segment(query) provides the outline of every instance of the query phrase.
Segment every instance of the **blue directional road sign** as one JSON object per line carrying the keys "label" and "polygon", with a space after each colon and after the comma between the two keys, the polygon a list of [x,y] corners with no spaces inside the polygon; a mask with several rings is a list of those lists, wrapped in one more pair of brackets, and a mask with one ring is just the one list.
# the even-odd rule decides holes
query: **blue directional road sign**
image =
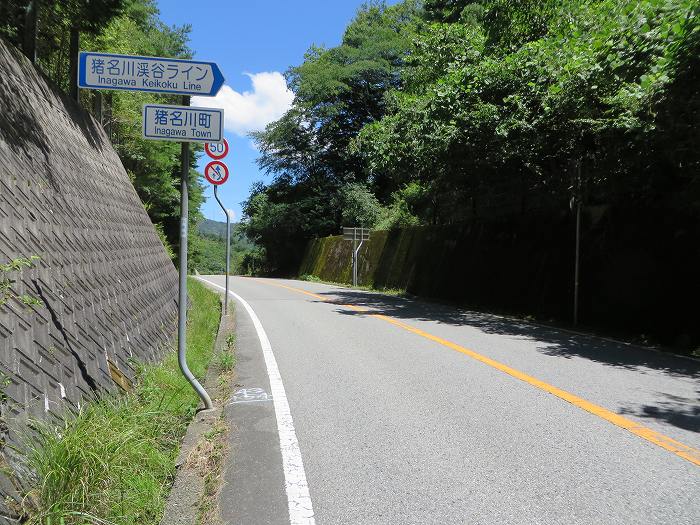
{"label": "blue directional road sign", "polygon": [[153,92],[205,96],[215,96],[224,82],[224,78],[216,63],[176,59],[111,54],[88,52],[79,52],[78,86],[82,88],[95,89],[110,89]]}
{"label": "blue directional road sign", "polygon": [[199,107],[145,104],[143,108],[143,137],[152,140],[164,140],[182,142],[219,142],[223,140],[223,127],[224,117],[222,109],[204,108]]}

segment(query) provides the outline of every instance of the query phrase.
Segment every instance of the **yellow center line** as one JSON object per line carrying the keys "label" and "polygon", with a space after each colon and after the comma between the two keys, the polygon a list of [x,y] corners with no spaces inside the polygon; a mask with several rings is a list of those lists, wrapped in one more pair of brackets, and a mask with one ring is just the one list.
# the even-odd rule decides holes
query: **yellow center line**
{"label": "yellow center line", "polygon": [[[386,322],[468,356],[488,366],[500,371],[541,390],[547,392],[636,435],[681,457],[700,467],[700,451],[604,408],[522,372],[455,343],[429,333],[382,314],[374,314],[366,308],[348,304],[342,304],[341,306],[365,313],[372,317]],[[255,279],[261,283],[282,288],[316,298],[324,302],[332,302],[326,297],[300,289],[276,283]]]}

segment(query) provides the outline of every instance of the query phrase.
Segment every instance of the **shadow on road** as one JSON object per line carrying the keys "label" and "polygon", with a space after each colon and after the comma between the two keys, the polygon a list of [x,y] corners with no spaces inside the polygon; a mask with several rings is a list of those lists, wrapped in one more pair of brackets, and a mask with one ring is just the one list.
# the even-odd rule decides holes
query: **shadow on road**
{"label": "shadow on road", "polygon": [[620,410],[621,414],[653,419],[661,420],[671,425],[693,432],[700,432],[700,395],[700,389],[695,400],[676,396],[660,392],[656,393],[662,398],[666,398],[666,401],[661,401],[656,405],[644,405],[637,409],[626,407]]}
{"label": "shadow on road", "polygon": [[[582,357],[609,366],[631,370],[644,374],[653,371],[684,378],[700,378],[700,362],[694,360],[588,335],[582,335],[525,321],[416,300],[410,300],[357,290],[346,289],[315,293],[328,297],[328,303],[343,305],[349,304],[365,308],[371,311],[405,321],[429,321],[457,326],[468,326],[479,329],[485,333],[530,339],[542,343],[537,346],[537,351],[548,356],[564,358]],[[682,398],[658,391],[659,402],[654,405],[629,405],[618,409],[619,413],[658,420],[692,432],[700,432],[700,390],[696,399]],[[338,312],[343,315],[362,316],[368,313],[339,307]]]}
{"label": "shadow on road", "polygon": [[[700,361],[663,353],[628,344],[612,341],[589,335],[578,334],[521,320],[415,300],[410,300],[357,290],[345,289],[318,293],[329,298],[329,302],[340,305],[349,304],[364,307],[378,313],[404,320],[429,321],[458,326],[471,326],[486,333],[527,338],[544,343],[537,349],[542,354],[566,358],[581,357],[612,366],[645,373],[645,368],[664,372],[671,375],[700,378]],[[344,309],[340,313],[347,315],[365,315],[361,312]]]}

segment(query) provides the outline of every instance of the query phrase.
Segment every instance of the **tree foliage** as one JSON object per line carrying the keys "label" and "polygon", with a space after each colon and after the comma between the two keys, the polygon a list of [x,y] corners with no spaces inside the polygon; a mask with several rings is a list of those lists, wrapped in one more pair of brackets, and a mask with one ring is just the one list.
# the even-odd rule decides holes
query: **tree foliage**
{"label": "tree foliage", "polygon": [[[224,274],[226,269],[226,223],[204,219],[198,226],[198,234],[194,241],[199,245],[199,257],[192,264],[200,274]],[[257,247],[248,240],[242,230],[240,223],[232,223],[231,227],[230,268],[231,274],[251,274],[250,260],[251,256],[257,255]]]}
{"label": "tree foliage", "polygon": [[[293,110],[256,137],[261,147],[261,165],[275,176],[271,185],[256,187],[247,209],[253,233],[267,248],[273,263],[276,255],[268,229],[274,224],[259,219],[294,212],[299,218],[289,223],[289,234],[304,238],[334,232],[348,216],[341,193],[348,184],[361,184],[374,195],[380,209],[374,226],[388,227],[409,222],[448,224],[479,216],[497,216],[537,209],[566,210],[574,194],[590,203],[665,202],[697,212],[700,205],[698,131],[700,101],[698,75],[700,30],[698,2],[690,0],[427,0],[420,6],[410,1],[391,7],[373,4],[362,9],[350,25],[340,46],[330,49],[311,49],[302,65],[290,70],[289,79],[296,96]],[[572,182],[580,170],[582,191]],[[307,207],[317,211],[318,221],[306,214]]]}
{"label": "tree foliage", "polygon": [[309,236],[336,233],[345,215],[342,206],[348,200],[340,194],[348,191],[349,184],[366,184],[375,193],[382,194],[385,183],[379,178],[370,182],[360,157],[348,146],[364,126],[382,117],[386,112],[386,92],[402,87],[402,70],[411,46],[411,36],[422,23],[417,1],[407,1],[389,8],[382,3],[374,2],[364,5],[346,30],[341,44],[334,48],[312,47],[306,55],[304,63],[287,71],[287,80],[295,95],[294,104],[289,112],[262,132],[254,135],[261,151],[259,165],[275,178],[269,186],[255,185],[244,210],[248,218],[247,231],[250,238],[265,244],[270,270],[291,271]]}
{"label": "tree foliage", "polygon": [[[42,0],[38,2],[37,43],[38,66],[66,93],[74,79],[70,78],[70,35],[73,30],[80,31],[80,49],[86,50],[136,55],[182,58],[192,58],[192,52],[188,46],[190,26],[170,27],[160,21],[156,0]],[[180,145],[176,143],[143,140],[141,129],[141,112],[144,103],[181,104],[180,96],[136,92],[83,90],[80,94],[80,102],[100,119],[122,161],[168,252],[173,256],[179,243]],[[29,0],[0,0],[0,11],[5,22],[0,28],[0,33],[21,48],[24,36],[26,16]],[[195,171],[196,155],[202,148],[190,145],[190,231],[196,231],[196,223],[201,217],[200,208],[203,201],[203,191]],[[196,262],[200,256],[197,251],[199,245],[195,239],[190,245],[190,259]]]}

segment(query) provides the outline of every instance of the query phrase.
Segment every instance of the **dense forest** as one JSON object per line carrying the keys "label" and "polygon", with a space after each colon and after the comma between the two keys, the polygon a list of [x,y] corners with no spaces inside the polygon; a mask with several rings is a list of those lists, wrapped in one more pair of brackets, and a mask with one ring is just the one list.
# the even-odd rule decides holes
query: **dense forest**
{"label": "dense forest", "polygon": [[662,206],[697,218],[700,207],[700,5],[694,0],[407,0],[391,6],[372,1],[361,8],[336,48],[311,47],[301,65],[288,69],[287,80],[295,95],[293,106],[282,118],[255,135],[261,154],[258,164],[273,178],[255,186],[245,205],[248,236],[264,246],[267,270],[279,273],[294,273],[307,239],[338,233],[343,224],[385,229],[415,225],[453,225],[481,218],[525,215],[534,212],[568,212],[576,201],[589,206],[634,203],[641,208]]}
{"label": "dense forest", "polygon": [[[226,265],[226,222],[215,221],[204,218],[197,225],[198,240],[201,257],[196,269],[202,274],[224,274]],[[237,275],[254,273],[259,249],[248,240],[240,223],[232,223],[231,227],[230,272]]]}
{"label": "dense forest", "polygon": [[[294,274],[308,239],[337,233],[342,225],[361,225],[378,230],[423,225],[449,226],[474,220],[568,211],[579,201],[590,207],[626,203],[674,210],[697,218],[700,204],[699,106],[700,8],[695,0],[406,0],[391,6],[375,1],[364,4],[347,28],[338,47],[310,47],[302,64],[287,70],[287,81],[296,96],[291,110],[254,137],[261,152],[259,165],[271,178],[254,186],[244,208],[246,234],[263,248],[247,253],[245,269]],[[155,0],[0,0],[0,35],[27,51],[26,33],[36,18],[36,64],[68,94],[73,50],[78,49],[189,58],[188,27],[169,27],[161,22]],[[179,103],[179,97],[146,93],[80,91],[79,95],[81,104],[103,123],[166,246],[174,253],[178,242],[178,143],[141,141],[139,123],[143,102]],[[191,232],[201,218],[202,189],[193,171],[190,193]],[[190,268],[201,267],[205,241],[193,237]]]}
{"label": "dense forest", "polygon": [[[32,16],[36,16],[36,64],[65,93],[71,93],[71,56],[77,56],[77,49],[138,55],[184,58],[191,58],[193,54],[188,45],[190,26],[170,27],[160,21],[156,0],[0,0],[0,35],[26,51],[26,36],[32,23]],[[133,92],[80,90],[79,102],[102,123],[122,161],[137,191],[173,260],[179,244],[180,143],[143,140],[141,136],[141,110],[144,103],[181,104],[181,96]],[[203,188],[195,171],[196,154],[202,151],[201,145],[192,144],[190,158],[191,175],[189,188],[190,232],[197,232],[197,223],[202,219]],[[206,263],[203,253],[211,241],[192,235],[190,239],[188,265],[192,270]]]}

